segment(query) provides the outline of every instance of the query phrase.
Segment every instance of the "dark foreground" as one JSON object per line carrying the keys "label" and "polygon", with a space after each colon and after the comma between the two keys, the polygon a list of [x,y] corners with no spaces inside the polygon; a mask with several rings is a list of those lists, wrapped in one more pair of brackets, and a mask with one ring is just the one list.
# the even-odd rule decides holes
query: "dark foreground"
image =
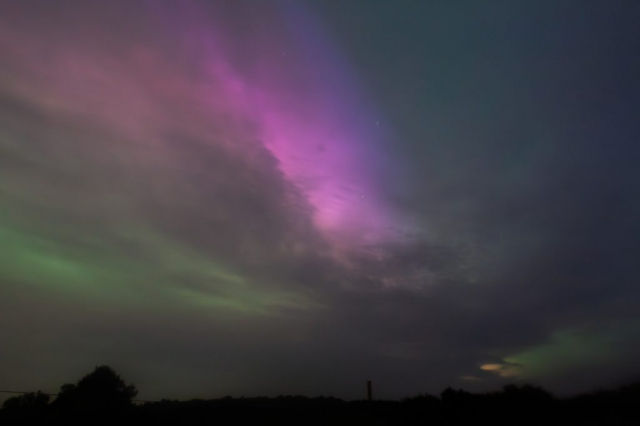
{"label": "dark foreground", "polygon": [[523,389],[492,394],[468,394],[462,391],[453,391],[448,395],[444,392],[441,399],[431,396],[420,396],[402,401],[344,401],[332,398],[309,398],[298,396],[270,398],[227,398],[212,400],[171,401],[167,400],[111,410],[77,408],[73,409],[58,409],[53,403],[38,410],[14,410],[6,408],[0,411],[0,424],[18,423],[27,420],[60,421],[71,421],[75,420],[97,424],[120,422],[150,424],[226,424],[334,425],[470,425],[485,422],[496,425],[537,425],[541,424],[574,425],[640,425],[640,396],[639,387],[612,392],[602,392],[566,400],[556,400],[543,395],[518,395]]}
{"label": "dark foreground", "polygon": [[63,385],[53,402],[49,402],[50,396],[39,392],[16,396],[6,401],[0,411],[0,424],[22,424],[33,421],[44,424],[54,422],[93,424],[115,424],[119,423],[201,425],[219,424],[292,425],[470,425],[481,423],[492,425],[602,425],[613,426],[640,425],[640,383],[615,390],[600,391],[565,399],[557,399],[543,389],[528,385],[520,386],[508,385],[502,391],[483,394],[473,394],[460,390],[446,389],[440,396],[422,395],[398,401],[345,401],[333,398],[308,398],[300,396],[284,396],[273,398],[230,398],[184,401],[134,402],[137,391],[133,385],[126,385],[108,366],[101,366],[74,385],[70,384]]}

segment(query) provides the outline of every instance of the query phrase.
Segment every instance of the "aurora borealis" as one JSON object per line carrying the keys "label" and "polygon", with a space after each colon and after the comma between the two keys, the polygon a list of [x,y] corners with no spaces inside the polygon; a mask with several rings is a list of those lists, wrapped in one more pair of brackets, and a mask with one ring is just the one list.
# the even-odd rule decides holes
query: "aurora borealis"
{"label": "aurora borealis", "polygon": [[5,389],[57,391],[57,386],[105,363],[138,387],[142,399],[299,394],[362,398],[365,380],[373,380],[379,398],[396,398],[453,386],[482,391],[525,380],[565,394],[640,378],[640,261],[640,120],[640,29],[640,4],[633,1],[291,1],[43,1],[0,2],[0,382]]}

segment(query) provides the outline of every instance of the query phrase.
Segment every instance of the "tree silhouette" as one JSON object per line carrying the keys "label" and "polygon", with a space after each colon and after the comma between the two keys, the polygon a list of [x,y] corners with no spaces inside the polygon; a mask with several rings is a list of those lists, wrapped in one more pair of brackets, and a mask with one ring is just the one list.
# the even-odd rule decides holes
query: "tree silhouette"
{"label": "tree silhouette", "polygon": [[137,390],[133,384],[128,385],[108,366],[104,365],[96,367],[93,372],[83,377],[76,385],[66,384],[62,386],[56,402],[58,408],[66,410],[76,410],[109,413],[120,411],[131,407],[133,398],[137,395]]}

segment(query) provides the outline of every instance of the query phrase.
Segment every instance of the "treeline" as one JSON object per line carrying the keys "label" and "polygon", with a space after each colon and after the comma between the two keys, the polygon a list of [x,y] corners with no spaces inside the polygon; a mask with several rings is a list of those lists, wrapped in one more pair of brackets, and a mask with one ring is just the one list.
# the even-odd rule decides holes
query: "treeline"
{"label": "treeline", "polygon": [[93,424],[107,424],[115,421],[163,424],[214,424],[339,425],[470,425],[480,421],[495,425],[640,425],[640,384],[585,394],[572,398],[558,399],[543,389],[532,385],[507,385],[501,391],[478,394],[448,388],[438,396],[424,394],[398,401],[345,401],[334,398],[309,398],[301,396],[283,396],[272,398],[226,398],[206,400],[142,402],[134,401],[137,391],[135,386],[126,384],[109,366],[101,366],[75,384],[63,385],[59,394],[50,403],[49,396],[41,392],[23,394],[6,400],[0,413],[0,423],[18,422],[31,419],[42,421],[69,421],[76,420]]}

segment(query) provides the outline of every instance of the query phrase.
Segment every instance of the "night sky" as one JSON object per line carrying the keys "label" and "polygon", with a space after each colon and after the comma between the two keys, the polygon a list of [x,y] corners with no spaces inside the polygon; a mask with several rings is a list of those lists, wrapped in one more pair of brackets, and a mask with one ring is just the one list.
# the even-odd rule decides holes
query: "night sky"
{"label": "night sky", "polygon": [[43,1],[0,1],[0,389],[53,392],[105,363],[138,388],[142,399],[302,394],[364,399],[366,380],[372,380],[377,398],[397,398],[454,387],[475,391],[495,390],[508,383],[535,383],[561,396],[640,379],[640,2],[634,0],[304,1]]}

